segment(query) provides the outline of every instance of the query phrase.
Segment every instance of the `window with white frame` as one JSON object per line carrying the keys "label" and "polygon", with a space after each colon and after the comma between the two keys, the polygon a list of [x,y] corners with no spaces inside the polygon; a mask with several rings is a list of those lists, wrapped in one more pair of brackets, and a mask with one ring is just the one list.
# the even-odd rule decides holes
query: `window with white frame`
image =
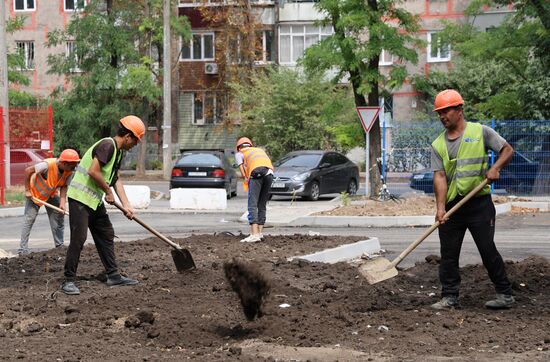
{"label": "window with white frame", "polygon": [[24,68],[22,68],[26,70],[30,70],[34,69],[34,56],[35,50],[33,41],[18,41],[20,42],[16,42],[17,49],[19,54],[23,57],[24,63]]}
{"label": "window with white frame", "polygon": [[193,103],[192,107],[193,111],[193,115],[192,119],[194,125],[214,124],[219,123],[222,118],[222,106],[221,101],[215,92],[198,92],[193,94]]}
{"label": "window with white frame", "polygon": [[382,51],[379,58],[379,65],[384,66],[392,65],[394,62],[394,58],[393,54],[389,53],[386,49],[382,49]]}
{"label": "window with white frame", "polygon": [[447,62],[451,60],[451,51],[450,44],[444,42],[441,38],[441,33],[435,32],[428,32],[427,35],[428,48],[427,51],[427,62]]}
{"label": "window with white frame", "polygon": [[295,24],[289,25],[285,24],[279,26],[279,63],[282,64],[292,65],[296,64],[297,60],[303,56],[306,49],[333,34],[333,30],[331,26],[319,26],[311,24]]}
{"label": "window with white frame", "polygon": [[274,33],[272,30],[266,30],[262,31],[258,31],[257,35],[259,42],[259,50],[261,49],[256,56],[256,61],[259,63],[266,63],[274,61],[275,50]]}
{"label": "window with white frame", "polygon": [[14,0],[14,7],[15,11],[28,11],[35,10],[35,0]]}
{"label": "window with white frame", "polygon": [[80,11],[84,10],[84,9],[86,5],[86,0],[64,0],[64,10],[67,12]]}
{"label": "window with white frame", "polygon": [[215,53],[214,46],[214,33],[194,33],[191,40],[187,43],[182,45],[181,60],[214,60]]}
{"label": "window with white frame", "polygon": [[66,58],[70,60],[71,61],[73,65],[71,69],[71,72],[81,72],[80,66],[81,60],[79,56],[78,55],[76,47],[76,42],[74,41],[67,41],[66,44]]}

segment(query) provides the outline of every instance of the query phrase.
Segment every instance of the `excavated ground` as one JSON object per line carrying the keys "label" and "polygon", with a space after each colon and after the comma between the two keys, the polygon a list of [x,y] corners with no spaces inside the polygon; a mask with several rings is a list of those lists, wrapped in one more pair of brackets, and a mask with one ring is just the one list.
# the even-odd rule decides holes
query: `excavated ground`
{"label": "excavated ground", "polygon": [[[109,288],[103,282],[102,268],[94,246],[85,246],[79,268],[81,296],[69,296],[59,293],[65,250],[53,250],[12,259],[0,259],[0,359],[56,360],[176,360],[191,359],[207,361],[308,360],[334,361],[399,360],[413,361],[446,360],[550,361],[550,263],[542,257],[531,257],[520,262],[507,262],[507,269],[516,294],[517,304],[512,310],[489,311],[482,304],[493,295],[492,286],[481,264],[463,267],[462,309],[436,313],[428,307],[438,299],[437,257],[400,272],[398,277],[370,286],[352,265],[344,263],[331,265],[294,260],[287,262],[287,258],[359,240],[353,237],[323,236],[268,236],[265,242],[254,244],[239,244],[239,236],[219,234],[215,235],[196,235],[176,241],[190,249],[199,269],[183,274],[177,274],[168,249],[157,239],[149,239],[117,244],[117,256],[124,273],[141,280],[138,286]],[[251,265],[268,279],[270,290],[263,309],[264,316],[251,322],[246,319],[237,296],[224,276],[224,264],[235,257]]]}

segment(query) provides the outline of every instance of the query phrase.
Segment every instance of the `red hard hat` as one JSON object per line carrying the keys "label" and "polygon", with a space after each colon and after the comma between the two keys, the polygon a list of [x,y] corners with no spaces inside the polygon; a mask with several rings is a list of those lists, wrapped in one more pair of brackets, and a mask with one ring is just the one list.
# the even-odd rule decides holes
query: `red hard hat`
{"label": "red hard hat", "polygon": [[140,141],[145,132],[145,126],[141,119],[137,117],[132,115],[128,115],[120,120],[120,122],[124,127],[132,132],[136,138],[138,138]]}
{"label": "red hard hat", "polygon": [[433,112],[450,107],[453,107],[464,104],[464,101],[461,95],[455,90],[451,89],[447,89],[442,91],[436,96],[434,104]]}
{"label": "red hard hat", "polygon": [[79,162],[80,158],[78,152],[73,149],[66,149],[61,152],[61,153],[59,157],[59,161],[70,162]]}
{"label": "red hard hat", "polygon": [[248,138],[246,137],[242,137],[240,138],[239,138],[236,144],[236,149],[238,150],[241,145],[245,144],[249,144],[251,146],[253,145],[252,141]]}

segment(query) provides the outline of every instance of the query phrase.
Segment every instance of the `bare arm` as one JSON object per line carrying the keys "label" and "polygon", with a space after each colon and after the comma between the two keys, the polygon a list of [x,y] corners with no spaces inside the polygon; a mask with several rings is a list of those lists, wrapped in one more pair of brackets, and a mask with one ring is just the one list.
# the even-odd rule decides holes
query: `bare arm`
{"label": "bare arm", "polygon": [[500,170],[508,164],[512,158],[514,151],[511,145],[507,143],[502,147],[499,153],[499,158],[491,168],[487,171],[486,176],[487,179],[492,182],[500,178]]}
{"label": "bare arm", "polygon": [[101,173],[101,166],[99,160],[96,158],[94,158],[91,166],[89,170],[88,169],[88,174],[94,181],[105,193],[105,200],[109,203],[113,203],[115,199],[114,198],[113,192]]}
{"label": "bare arm", "polygon": [[60,188],[60,205],[59,207],[63,210],[67,210],[65,208],[66,202],[66,198],[68,186],[66,185]]}
{"label": "bare arm", "polygon": [[32,196],[31,192],[30,191],[30,182],[33,175],[34,173],[35,175],[35,166],[33,165],[34,166],[30,166],[25,169],[25,179],[24,183],[25,187],[25,197],[27,198],[31,198]]}
{"label": "bare arm", "polygon": [[446,220],[443,218],[446,212],[445,208],[447,191],[448,190],[446,174],[444,170],[434,171],[434,178],[433,182],[434,186],[434,191],[436,199],[436,214],[435,219],[441,223],[444,223]]}

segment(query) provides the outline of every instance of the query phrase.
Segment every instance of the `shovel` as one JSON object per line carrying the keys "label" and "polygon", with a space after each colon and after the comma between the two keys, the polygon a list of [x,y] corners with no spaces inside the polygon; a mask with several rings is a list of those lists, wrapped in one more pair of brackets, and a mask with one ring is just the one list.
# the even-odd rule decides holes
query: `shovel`
{"label": "shovel", "polygon": [[[188,250],[183,248],[179,245],[170,240],[166,237],[157,231],[135,216],[132,219],[134,220],[146,229],[173,248],[171,251],[172,257],[177,270],[181,273],[191,269],[195,269],[196,267],[193,259],[191,254]],[[121,211],[126,214],[126,210],[119,203],[115,201],[114,204]]]}
{"label": "shovel", "polygon": [[62,214],[69,215],[69,212],[46,202],[39,199],[33,196],[32,199],[32,200],[56,211]]}
{"label": "shovel", "polygon": [[[388,259],[380,257],[367,262],[359,267],[359,271],[367,280],[368,284],[374,284],[391,278],[397,276],[398,272],[396,266],[422,242],[441,224],[437,221],[417,239],[411,244],[396,258],[391,263]],[[488,179],[486,179],[471,191],[445,214],[443,218],[448,218],[473,197],[489,183]]]}

